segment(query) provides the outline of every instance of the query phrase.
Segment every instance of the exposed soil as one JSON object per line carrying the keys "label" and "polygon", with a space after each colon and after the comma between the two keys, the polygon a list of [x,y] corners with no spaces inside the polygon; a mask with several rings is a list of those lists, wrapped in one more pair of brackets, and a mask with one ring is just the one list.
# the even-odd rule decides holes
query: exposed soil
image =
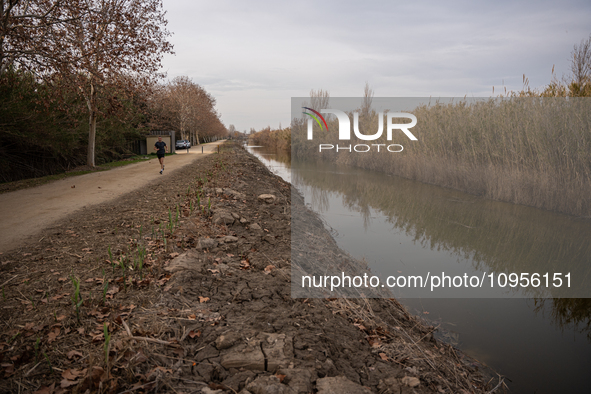
{"label": "exposed soil", "polygon": [[[166,182],[145,186],[111,201],[78,211],[43,233],[39,241],[0,256],[1,317],[0,352],[0,392],[81,393],[88,392],[265,393],[366,393],[483,392],[499,383],[483,376],[480,365],[450,346],[434,340],[432,330],[410,315],[394,299],[295,299],[291,297],[291,211],[296,208],[315,226],[311,238],[328,240],[321,248],[311,248],[315,254],[334,255],[352,265],[356,262],[338,250],[319,219],[304,208],[302,198],[291,198],[290,185],[268,171],[259,161],[237,146],[224,145],[221,154],[210,155],[169,175]],[[82,302],[75,295],[75,280],[79,280]],[[258,198],[265,193],[273,197]]]}

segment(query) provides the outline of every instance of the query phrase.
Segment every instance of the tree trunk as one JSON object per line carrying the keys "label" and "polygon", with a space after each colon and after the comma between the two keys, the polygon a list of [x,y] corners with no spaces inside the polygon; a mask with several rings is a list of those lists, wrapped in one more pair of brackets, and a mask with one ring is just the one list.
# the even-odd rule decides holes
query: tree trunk
{"label": "tree trunk", "polygon": [[97,116],[96,101],[96,91],[93,84],[91,82],[91,90],[89,98],[87,102],[89,110],[89,133],[88,146],[87,161],[87,165],[91,167],[95,167],[95,151],[96,129],[96,120]]}

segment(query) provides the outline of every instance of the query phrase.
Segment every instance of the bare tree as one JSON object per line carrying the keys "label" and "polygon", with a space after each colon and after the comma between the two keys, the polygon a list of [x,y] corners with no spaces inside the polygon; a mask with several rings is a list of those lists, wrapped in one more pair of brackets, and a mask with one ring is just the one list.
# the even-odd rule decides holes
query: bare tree
{"label": "bare tree", "polygon": [[148,87],[153,80],[159,77],[162,56],[166,53],[172,53],[172,45],[166,40],[170,34],[165,28],[167,22],[164,16],[161,0],[68,0],[60,12],[72,22],[63,25],[62,29],[54,28],[52,34],[61,40],[61,47],[55,49],[60,60],[52,63],[54,67],[60,71],[60,75],[71,80],[73,85],[83,97],[87,106],[89,117],[89,130],[87,163],[90,167],[95,165],[95,152],[96,124],[98,112],[98,94],[105,85],[119,85],[132,78],[139,87]]}
{"label": "bare tree", "polygon": [[220,119],[220,115],[215,108],[216,100],[202,87],[185,76],[180,76],[157,88],[152,104],[153,111],[156,115],[152,122],[152,128],[168,127],[178,131],[183,139],[190,139],[193,144],[197,144],[203,141],[207,141],[227,135],[227,131]]}
{"label": "bare tree", "polygon": [[195,83],[192,99],[193,113],[190,125],[193,136],[199,144],[199,137],[207,139],[214,130],[217,124],[221,124],[218,113],[215,109],[216,100],[203,88]]}
{"label": "bare tree", "polygon": [[199,143],[200,137],[208,137],[212,131],[213,125],[209,123],[215,124],[220,121],[215,109],[215,99],[200,86],[187,77],[183,76],[174,79],[168,86],[171,107],[170,110],[173,114],[175,126],[186,139],[192,139],[194,143]]}
{"label": "bare tree", "polygon": [[573,50],[571,53],[571,64],[572,80],[569,86],[572,96],[587,96],[591,95],[591,34],[588,39],[582,40],[579,46],[575,45]]}
{"label": "bare tree", "polygon": [[173,79],[168,85],[168,94],[170,109],[173,113],[173,118],[181,135],[181,139],[189,139],[189,128],[193,120],[192,118],[196,115],[195,100],[195,95],[198,94],[196,87],[189,77],[185,76],[181,76]]}
{"label": "bare tree", "polygon": [[374,93],[370,86],[367,80],[364,89],[364,96],[362,100],[361,112],[361,116],[364,117],[368,116],[371,111],[372,104]]}
{"label": "bare tree", "polygon": [[311,89],[310,94],[310,104],[312,108],[316,110],[325,109],[329,108],[329,104],[330,98],[329,92],[322,89],[316,90]]}
{"label": "bare tree", "polygon": [[64,15],[63,10],[63,0],[0,0],[0,75],[4,74],[10,67],[16,67],[33,71],[38,74],[48,71],[49,67],[48,59],[57,60],[54,45],[54,29],[72,21],[71,17]]}

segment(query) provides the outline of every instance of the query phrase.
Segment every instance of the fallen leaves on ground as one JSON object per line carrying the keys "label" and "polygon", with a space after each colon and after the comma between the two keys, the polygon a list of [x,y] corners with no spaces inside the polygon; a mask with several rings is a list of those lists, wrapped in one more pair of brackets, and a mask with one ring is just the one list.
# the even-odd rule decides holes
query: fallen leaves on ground
{"label": "fallen leaves on ground", "polygon": [[60,334],[60,330],[59,327],[55,327],[48,335],[48,343],[51,343],[55,341]]}
{"label": "fallen leaves on ground", "polygon": [[264,273],[268,275],[275,267],[274,265],[269,265],[265,267],[264,272]]}
{"label": "fallen leaves on ground", "polygon": [[83,354],[81,352],[74,350],[73,350],[67,353],[68,360],[69,359],[71,359],[75,357],[83,357]]}
{"label": "fallen leaves on ground", "polygon": [[60,387],[62,388],[66,388],[75,385],[79,383],[78,378],[82,377],[86,374],[87,370],[87,369],[80,370],[74,369],[68,369],[62,372],[62,380],[60,383]]}
{"label": "fallen leaves on ground", "polygon": [[240,263],[240,269],[245,270],[251,268],[250,263],[249,264],[248,260],[242,260]]}

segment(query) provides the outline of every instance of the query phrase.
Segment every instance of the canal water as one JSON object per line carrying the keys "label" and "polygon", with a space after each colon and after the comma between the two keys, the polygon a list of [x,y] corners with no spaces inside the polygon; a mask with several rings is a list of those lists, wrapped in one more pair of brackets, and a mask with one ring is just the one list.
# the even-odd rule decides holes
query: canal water
{"label": "canal water", "polygon": [[[576,277],[591,275],[591,221],[517,205],[492,201],[455,191],[354,168],[323,166],[292,162],[288,153],[270,151],[262,146],[247,148],[275,173],[289,181],[303,194],[307,205],[322,216],[335,233],[338,245],[353,256],[367,261],[372,273],[382,275],[412,273],[419,267],[444,271],[448,273],[572,271]],[[518,290],[506,287],[488,295],[494,297],[517,295],[524,298],[399,298],[410,312],[439,327],[439,339],[448,342],[507,377],[511,393],[591,393],[591,299],[563,299],[541,298],[552,294],[543,293],[517,294]]]}

